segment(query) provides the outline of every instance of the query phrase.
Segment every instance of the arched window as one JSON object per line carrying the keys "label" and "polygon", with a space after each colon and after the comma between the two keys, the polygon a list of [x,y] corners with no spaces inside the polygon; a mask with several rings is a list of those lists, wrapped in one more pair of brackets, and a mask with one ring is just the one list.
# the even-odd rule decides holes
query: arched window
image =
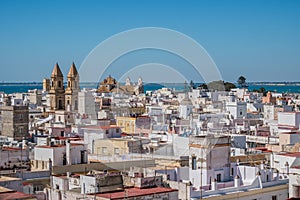
{"label": "arched window", "polygon": [[60,89],[61,85],[61,81],[58,81],[58,86]]}

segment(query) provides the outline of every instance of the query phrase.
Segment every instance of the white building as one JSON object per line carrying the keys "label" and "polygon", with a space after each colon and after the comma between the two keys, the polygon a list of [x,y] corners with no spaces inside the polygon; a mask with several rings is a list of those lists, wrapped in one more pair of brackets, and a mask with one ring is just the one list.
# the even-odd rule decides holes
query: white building
{"label": "white building", "polygon": [[79,92],[78,93],[78,112],[81,116],[86,117],[90,119],[97,119],[95,106],[95,102],[93,94],[91,91],[83,90]]}
{"label": "white building", "polygon": [[299,165],[295,165],[290,168],[290,173],[288,174],[289,178],[289,197],[291,198],[295,198],[299,199],[300,197],[300,165],[298,164]]}
{"label": "white building", "polygon": [[191,114],[192,114],[193,110],[193,105],[191,101],[187,96],[186,98],[185,98],[180,102],[179,109],[179,117],[185,119],[189,119]]}
{"label": "white building", "polygon": [[294,153],[290,153],[274,154],[271,160],[271,167],[276,168],[281,174],[280,176],[289,178],[289,197],[292,198],[300,198],[300,152],[296,152]]}
{"label": "white building", "polygon": [[80,144],[73,144],[68,140],[63,144],[53,144],[53,143],[48,146],[36,146],[34,149],[34,160],[31,161],[34,169],[48,170],[53,166],[73,165],[74,164],[86,163],[87,161],[87,157],[84,145]]}
{"label": "white building", "polygon": [[87,126],[82,128],[84,131],[84,143],[86,146],[89,153],[94,154],[94,150],[95,140],[102,139],[116,138],[120,138],[121,136],[121,130],[119,127],[113,126]]}
{"label": "white building", "polygon": [[[273,169],[268,168],[263,164],[256,166],[239,165],[239,163],[230,163],[230,137],[224,136],[211,136],[207,137],[201,136],[199,137],[192,137],[189,145],[190,149],[190,167],[181,167],[175,168],[173,172],[169,170],[165,172],[169,174],[169,181],[167,181],[172,188],[179,190],[179,198],[184,199],[252,199],[286,199],[288,195],[287,177],[280,177],[278,173],[274,173]],[[164,174],[164,169],[159,172]]]}
{"label": "white building", "polygon": [[271,157],[270,164],[271,168],[273,168],[277,169],[280,173],[288,175],[290,173],[289,169],[295,166],[298,166],[300,162],[300,152],[296,152],[294,153],[286,153],[272,154]]}
{"label": "white building", "polygon": [[278,115],[278,131],[279,133],[282,132],[292,131],[299,130],[300,120],[300,112],[279,112]]}
{"label": "white building", "polygon": [[226,110],[233,118],[234,119],[238,119],[243,118],[247,116],[247,104],[244,102],[226,102]]}

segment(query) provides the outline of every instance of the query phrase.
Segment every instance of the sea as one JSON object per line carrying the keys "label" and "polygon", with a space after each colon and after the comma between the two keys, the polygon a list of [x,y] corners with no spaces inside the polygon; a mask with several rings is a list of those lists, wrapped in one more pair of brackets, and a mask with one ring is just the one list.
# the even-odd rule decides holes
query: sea
{"label": "sea", "polygon": [[[281,93],[300,93],[300,82],[256,82],[254,83],[248,83],[248,88],[250,91],[253,90],[262,88],[262,87],[266,89],[266,91],[271,91]],[[40,82],[11,82],[13,83],[0,82],[0,92],[3,92],[7,94],[16,93],[24,93],[29,91],[27,90],[32,90],[37,89],[41,90],[42,88],[42,83]],[[147,91],[152,91],[160,89],[164,87],[170,88],[175,90],[176,91],[183,91],[185,87],[185,83],[145,83],[144,86],[144,90]],[[82,83],[80,84],[81,88],[97,88],[98,84],[99,83]],[[202,84],[200,83],[195,83],[196,86]]]}

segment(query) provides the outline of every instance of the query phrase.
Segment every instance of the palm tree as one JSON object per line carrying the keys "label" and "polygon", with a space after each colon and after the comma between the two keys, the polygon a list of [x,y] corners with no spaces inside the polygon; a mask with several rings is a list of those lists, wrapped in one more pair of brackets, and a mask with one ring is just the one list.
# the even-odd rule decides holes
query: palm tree
{"label": "palm tree", "polygon": [[195,85],[192,79],[190,82],[190,90],[195,89]]}

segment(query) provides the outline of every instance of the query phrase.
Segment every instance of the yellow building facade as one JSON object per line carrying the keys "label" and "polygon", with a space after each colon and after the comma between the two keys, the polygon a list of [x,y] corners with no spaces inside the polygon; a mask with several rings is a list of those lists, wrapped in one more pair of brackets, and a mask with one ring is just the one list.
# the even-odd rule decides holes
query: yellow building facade
{"label": "yellow building facade", "polygon": [[117,126],[121,128],[122,132],[124,132],[128,134],[133,134],[135,133],[136,125],[136,118],[130,117],[117,117],[116,120]]}

